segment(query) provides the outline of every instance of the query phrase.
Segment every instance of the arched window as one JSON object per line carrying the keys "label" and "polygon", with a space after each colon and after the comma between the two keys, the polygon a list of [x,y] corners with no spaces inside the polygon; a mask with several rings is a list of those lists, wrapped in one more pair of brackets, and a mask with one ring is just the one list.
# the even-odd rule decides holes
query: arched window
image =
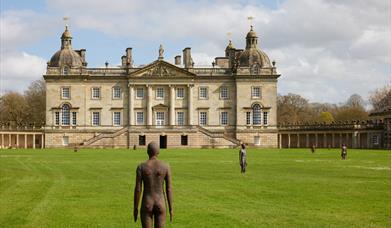
{"label": "arched window", "polygon": [[69,67],[68,66],[64,66],[62,69],[62,74],[64,75],[68,75],[69,73]]}
{"label": "arched window", "polygon": [[64,104],[62,107],[62,125],[68,126],[69,124],[70,126],[70,108],[68,104]]}
{"label": "arched window", "polygon": [[253,125],[261,125],[261,106],[259,104],[255,104],[253,107]]}

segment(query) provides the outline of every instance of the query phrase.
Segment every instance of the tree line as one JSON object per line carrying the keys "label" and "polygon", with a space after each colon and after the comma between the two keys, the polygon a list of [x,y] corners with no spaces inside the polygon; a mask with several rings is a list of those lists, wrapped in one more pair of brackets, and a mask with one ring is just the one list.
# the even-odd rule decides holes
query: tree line
{"label": "tree line", "polygon": [[26,90],[22,93],[17,92],[13,91],[9,91],[0,96],[0,122],[8,124],[12,126],[33,125],[39,126],[44,125],[46,112],[46,90],[45,81],[41,79],[32,82]]}
{"label": "tree line", "polygon": [[[308,100],[297,94],[278,95],[277,100],[277,122],[281,124],[287,123],[294,124],[325,123],[329,124],[334,122],[361,121],[367,120],[370,111],[381,111],[387,107],[391,107],[391,85],[387,85],[381,88],[372,91],[368,102],[373,107],[369,112],[366,108],[366,103],[360,95],[356,94],[351,95],[343,104],[317,103],[312,103]],[[34,124],[38,126],[44,124],[46,112],[46,89],[44,80],[40,79],[32,82],[28,88],[22,93],[11,91],[7,92],[0,96],[0,122],[9,124],[16,126]]]}
{"label": "tree line", "polygon": [[[368,120],[369,114],[371,112],[378,112],[383,111],[386,107],[391,108],[391,85],[387,85],[382,88],[377,89],[371,92],[368,102],[365,102],[363,98],[360,95],[356,94],[351,95],[345,102],[341,104],[319,103],[312,103],[308,100],[297,94],[278,95],[277,100],[277,120],[279,124],[305,124],[324,123],[328,124],[340,122],[363,121]],[[373,107],[369,110],[366,108],[368,103]]]}

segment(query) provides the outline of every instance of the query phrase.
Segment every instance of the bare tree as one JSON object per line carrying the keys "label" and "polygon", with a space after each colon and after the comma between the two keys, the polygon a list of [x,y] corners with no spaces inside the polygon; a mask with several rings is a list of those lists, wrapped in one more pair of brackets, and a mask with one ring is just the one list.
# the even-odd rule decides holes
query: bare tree
{"label": "bare tree", "polygon": [[371,93],[369,100],[373,108],[373,111],[381,111],[386,108],[390,108],[391,106],[391,84],[390,84],[388,85],[387,85],[382,88],[377,89]]}
{"label": "bare tree", "polygon": [[8,92],[1,96],[0,101],[0,121],[3,122],[7,122],[11,124],[12,125],[20,125],[23,123],[27,122],[28,110],[28,106],[24,96],[19,93],[10,91],[12,92]]}
{"label": "bare tree", "polygon": [[25,92],[24,95],[27,102],[28,110],[28,114],[29,122],[32,123],[41,124],[45,122],[46,102],[46,90],[45,81],[43,79],[39,80],[33,81]]}

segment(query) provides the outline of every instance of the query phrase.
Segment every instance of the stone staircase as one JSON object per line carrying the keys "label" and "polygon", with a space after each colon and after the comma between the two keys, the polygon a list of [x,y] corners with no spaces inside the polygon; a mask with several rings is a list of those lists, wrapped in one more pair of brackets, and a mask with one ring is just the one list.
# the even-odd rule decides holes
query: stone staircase
{"label": "stone staircase", "polygon": [[232,143],[236,146],[240,146],[240,144],[241,142],[235,138],[234,138],[223,132],[217,132],[211,131],[202,127],[197,125],[197,129],[200,130],[198,131],[210,137],[211,138],[215,139],[219,138],[220,139],[224,139]]}
{"label": "stone staircase", "polygon": [[128,127],[125,127],[121,129],[116,131],[117,132],[109,133],[103,133],[96,136],[84,142],[83,141],[82,147],[88,147],[92,145],[100,140],[105,139],[107,138],[112,139],[125,133],[128,131]]}
{"label": "stone staircase", "polygon": [[[222,131],[212,131],[197,125],[198,126],[190,126],[188,130],[190,129],[195,130],[201,134],[202,134],[209,138],[211,142],[211,147],[218,146],[222,146],[235,147],[240,145],[240,141],[234,138],[226,133]],[[83,142],[79,147],[116,147],[114,140],[125,133],[133,130],[125,127],[111,133],[103,133],[96,136],[88,140]],[[172,128],[174,129],[164,129],[166,132],[171,130],[178,131],[182,130],[177,128],[178,129]],[[151,127],[150,130],[156,130],[156,128]],[[215,146],[213,142],[218,142]],[[202,146],[208,146],[207,144]],[[149,131],[147,129],[146,133]]]}

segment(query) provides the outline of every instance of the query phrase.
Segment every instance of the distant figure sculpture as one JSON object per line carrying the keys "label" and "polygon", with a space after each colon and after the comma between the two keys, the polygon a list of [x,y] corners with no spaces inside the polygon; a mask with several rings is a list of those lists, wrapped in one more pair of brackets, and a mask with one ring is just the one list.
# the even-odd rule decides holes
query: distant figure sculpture
{"label": "distant figure sculpture", "polygon": [[314,144],[312,144],[311,151],[313,153],[314,153],[316,149],[316,145]]}
{"label": "distant figure sculpture", "polygon": [[347,148],[346,144],[342,144],[341,152],[341,156],[342,160],[345,160],[347,155]]}
{"label": "distant figure sculpture", "polygon": [[138,213],[138,209],[143,183],[143,194],[140,212],[141,222],[143,228],[151,228],[154,222],[154,227],[164,227],[166,219],[165,197],[163,187],[165,181],[166,194],[170,216],[170,223],[173,218],[172,200],[173,202],[171,180],[171,172],[169,166],[157,159],[159,152],[158,145],[154,142],[148,143],[147,152],[150,158],[147,161],[138,165],[136,172],[136,182],[134,192],[134,221],[137,221]]}
{"label": "distant figure sculpture", "polygon": [[160,44],[159,49],[159,55],[158,59],[164,59],[163,53],[164,55],[164,50],[162,44]]}
{"label": "distant figure sculpture", "polygon": [[247,162],[246,161],[246,152],[245,145],[243,144],[241,144],[241,148],[239,152],[239,160],[241,168],[241,173],[245,173],[246,171]]}

